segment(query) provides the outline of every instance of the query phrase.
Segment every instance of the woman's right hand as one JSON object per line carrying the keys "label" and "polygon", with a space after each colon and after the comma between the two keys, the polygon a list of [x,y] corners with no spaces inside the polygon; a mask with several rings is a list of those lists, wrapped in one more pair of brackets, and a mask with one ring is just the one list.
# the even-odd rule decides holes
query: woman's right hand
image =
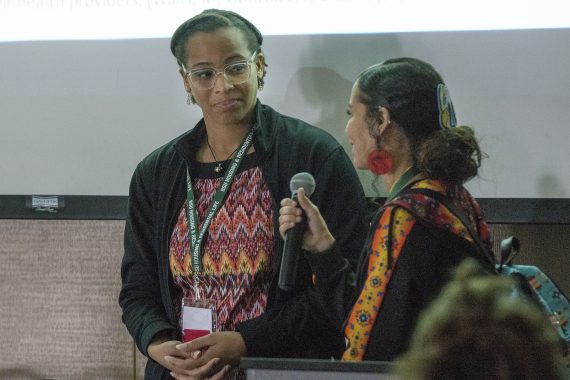
{"label": "woman's right hand", "polygon": [[318,208],[306,197],[304,189],[300,188],[297,193],[298,202],[288,198],[283,199],[280,204],[279,229],[282,238],[285,239],[286,233],[297,223],[301,223],[303,216],[303,211],[307,222],[307,228],[304,235],[302,248],[310,252],[317,253],[325,251],[331,248],[335,241],[326,224]]}
{"label": "woman's right hand", "polygon": [[165,356],[170,356],[179,355],[179,351],[175,347],[182,342],[179,341],[160,338],[153,340],[149,345],[147,349],[148,356],[162,366],[172,371],[172,369],[169,363],[165,360]]}
{"label": "woman's right hand", "polygon": [[175,358],[181,360],[185,360],[189,358],[196,359],[202,355],[201,351],[195,351],[182,354],[180,350],[175,347],[183,343],[175,340],[170,340],[162,338],[157,338],[152,341],[147,348],[148,356],[162,366],[171,371],[171,376],[176,379],[192,380],[215,379],[221,379],[229,371],[230,367],[228,366],[218,369],[219,358],[213,358],[205,364],[197,368],[190,370],[182,371],[185,373],[176,373],[177,369],[169,358]]}

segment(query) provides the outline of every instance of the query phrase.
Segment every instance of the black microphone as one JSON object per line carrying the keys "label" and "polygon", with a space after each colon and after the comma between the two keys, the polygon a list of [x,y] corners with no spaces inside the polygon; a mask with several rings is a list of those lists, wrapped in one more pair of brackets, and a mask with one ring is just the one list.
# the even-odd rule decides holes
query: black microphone
{"label": "black microphone", "polygon": [[[296,282],[297,269],[303,237],[306,227],[306,220],[304,216],[302,221],[286,232],[282,254],[280,271],[279,275],[278,284],[279,288],[288,291],[293,290]],[[297,190],[302,187],[305,191],[306,196],[309,197],[314,192],[316,184],[312,175],[306,172],[302,172],[294,175],[290,181],[290,188],[292,193],[291,198],[297,202]]]}

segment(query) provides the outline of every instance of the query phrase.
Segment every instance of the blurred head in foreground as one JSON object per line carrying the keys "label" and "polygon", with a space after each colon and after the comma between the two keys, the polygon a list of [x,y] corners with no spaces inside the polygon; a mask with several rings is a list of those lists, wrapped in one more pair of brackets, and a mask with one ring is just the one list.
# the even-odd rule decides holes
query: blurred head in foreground
{"label": "blurred head in foreground", "polygon": [[514,284],[509,278],[483,274],[480,265],[472,260],[465,260],[457,270],[453,279],[429,308],[421,316],[412,339],[409,351],[397,361],[396,370],[404,379],[437,379],[490,380],[561,379],[561,356],[557,345],[558,337],[544,314],[535,304],[512,292]]}

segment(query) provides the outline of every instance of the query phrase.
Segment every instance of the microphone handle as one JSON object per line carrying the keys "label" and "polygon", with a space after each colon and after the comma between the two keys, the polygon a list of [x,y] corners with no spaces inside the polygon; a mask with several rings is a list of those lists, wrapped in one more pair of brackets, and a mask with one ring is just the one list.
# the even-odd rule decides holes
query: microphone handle
{"label": "microphone handle", "polygon": [[293,290],[295,286],[298,269],[298,264],[300,257],[303,237],[306,227],[306,220],[303,216],[303,220],[299,223],[295,224],[295,226],[286,233],[282,254],[280,272],[279,274],[278,285],[282,290],[289,291]]}

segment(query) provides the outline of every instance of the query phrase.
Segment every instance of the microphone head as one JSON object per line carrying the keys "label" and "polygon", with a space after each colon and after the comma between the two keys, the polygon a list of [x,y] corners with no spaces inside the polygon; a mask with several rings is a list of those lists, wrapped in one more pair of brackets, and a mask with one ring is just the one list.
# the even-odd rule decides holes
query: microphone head
{"label": "microphone head", "polygon": [[314,177],[310,173],[304,172],[295,174],[290,181],[290,189],[292,193],[292,196],[295,196],[299,188],[303,188],[307,197],[311,196],[315,189],[316,185]]}

